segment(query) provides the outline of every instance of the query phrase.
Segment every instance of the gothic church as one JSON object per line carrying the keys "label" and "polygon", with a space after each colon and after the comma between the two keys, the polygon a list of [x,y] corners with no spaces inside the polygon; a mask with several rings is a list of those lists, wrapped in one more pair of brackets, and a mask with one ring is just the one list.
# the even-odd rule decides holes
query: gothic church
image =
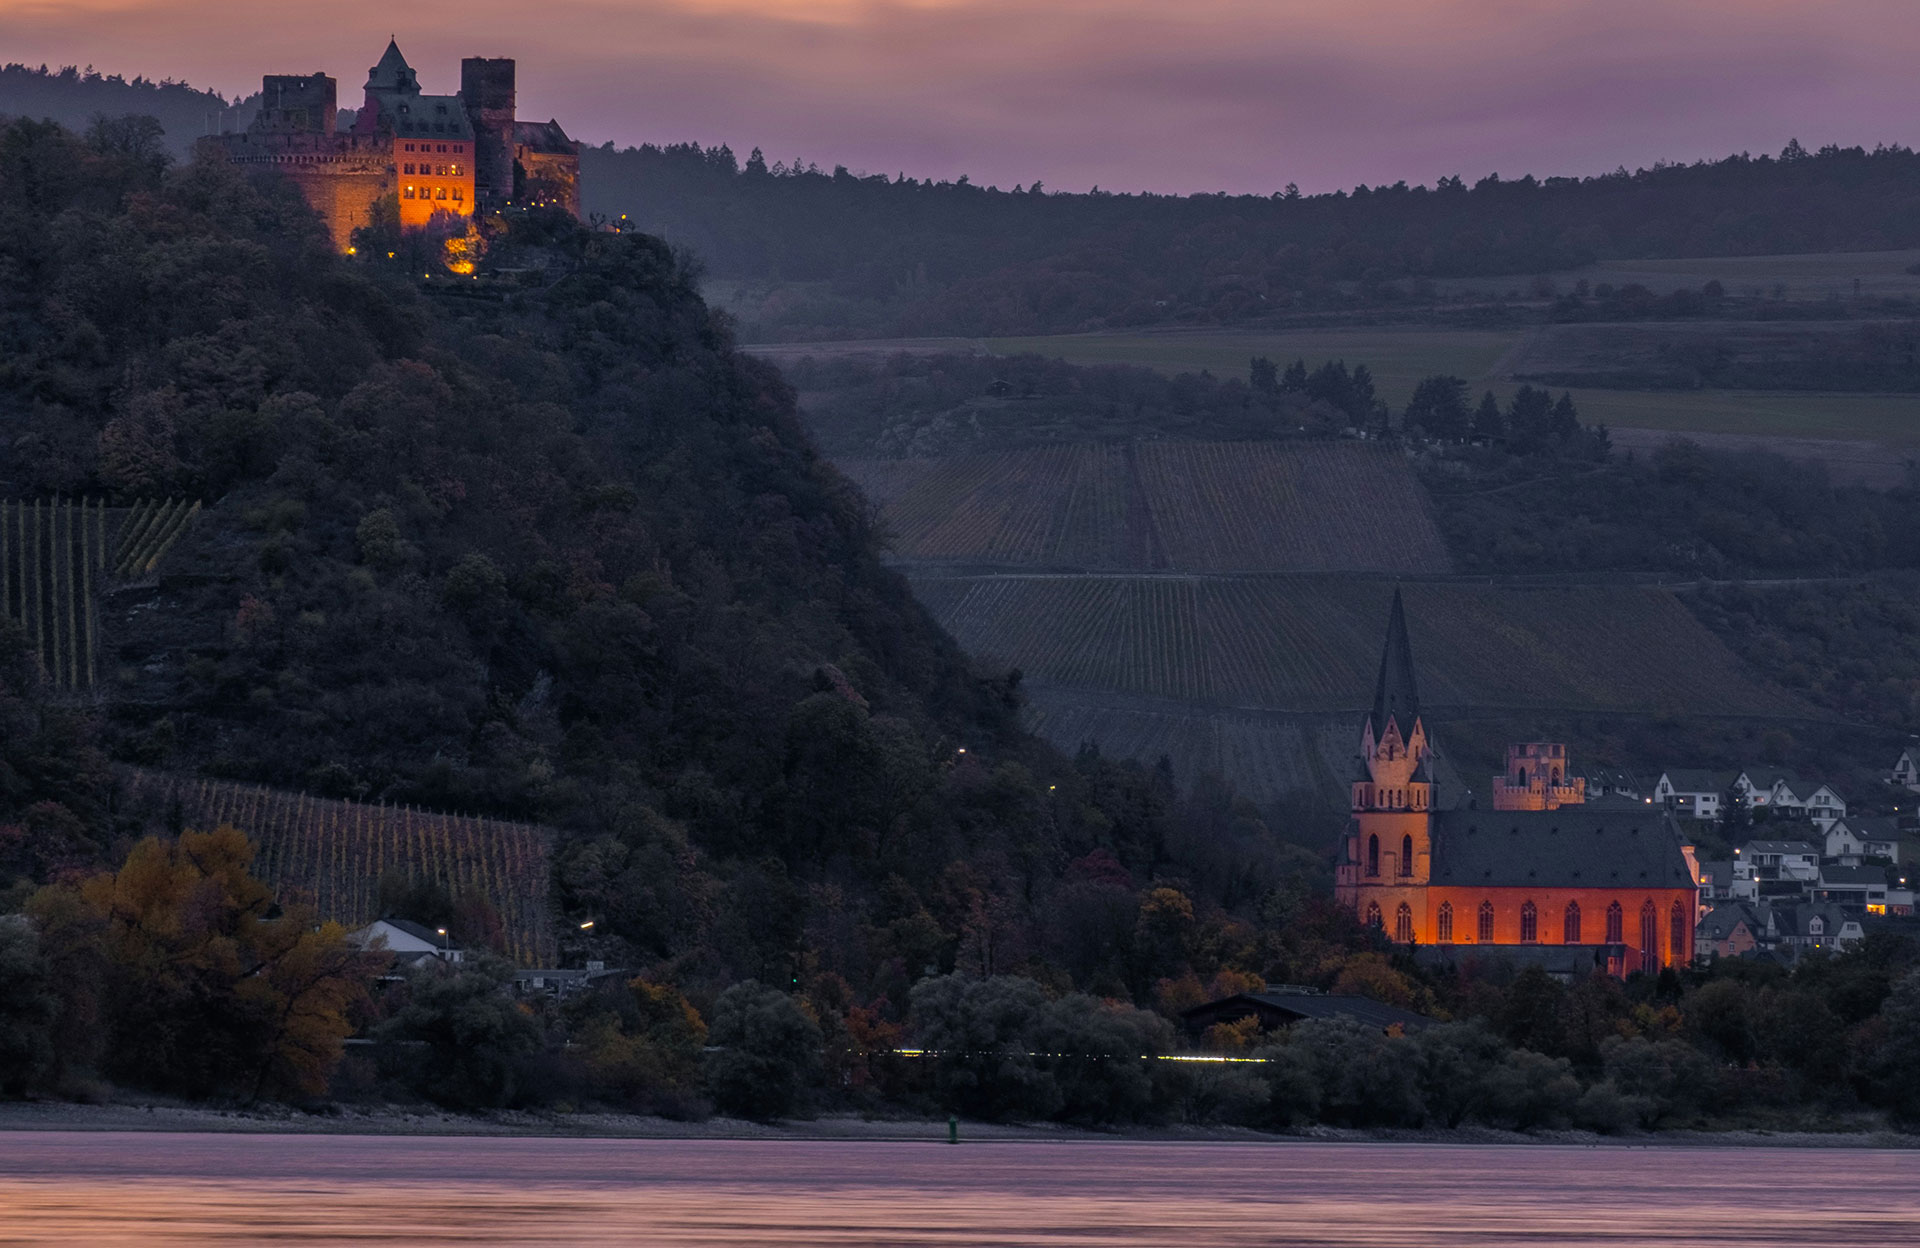
{"label": "gothic church", "polygon": [[1567,776],[1564,746],[1532,745],[1509,750],[1508,775],[1495,782],[1492,803],[1483,808],[1469,793],[1440,793],[1435,774],[1436,755],[1423,722],[1402,598],[1396,588],[1373,703],[1361,730],[1359,768],[1352,785],[1352,816],[1336,878],[1337,899],[1398,942],[1456,956],[1473,951],[1534,961],[1572,974],[1601,968],[1617,976],[1689,963],[1698,908],[1697,868],[1670,815],[1661,807],[1617,800],[1587,803],[1582,785]]}

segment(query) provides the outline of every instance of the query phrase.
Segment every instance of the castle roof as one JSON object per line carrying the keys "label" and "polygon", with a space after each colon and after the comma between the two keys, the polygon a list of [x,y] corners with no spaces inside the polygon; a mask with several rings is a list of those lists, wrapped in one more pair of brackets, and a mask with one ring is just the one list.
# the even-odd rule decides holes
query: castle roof
{"label": "castle roof", "polygon": [[370,69],[365,89],[369,91],[418,91],[417,76],[397,46],[397,40],[390,39],[389,45],[376,65]]}
{"label": "castle roof", "polygon": [[1633,811],[1597,810],[1567,805],[1555,811],[1515,812],[1462,809],[1435,812],[1433,819],[1432,883],[1444,887],[1635,888],[1694,888],[1675,824],[1663,809],[1645,806]]}
{"label": "castle roof", "polygon": [[557,121],[538,122],[515,120],[514,125],[514,142],[534,153],[571,154],[577,149]]}
{"label": "castle roof", "polygon": [[1396,585],[1392,601],[1386,641],[1383,650],[1373,705],[1367,722],[1376,741],[1385,737],[1387,723],[1394,722],[1403,741],[1409,739],[1419,715],[1419,702],[1401,592]]}

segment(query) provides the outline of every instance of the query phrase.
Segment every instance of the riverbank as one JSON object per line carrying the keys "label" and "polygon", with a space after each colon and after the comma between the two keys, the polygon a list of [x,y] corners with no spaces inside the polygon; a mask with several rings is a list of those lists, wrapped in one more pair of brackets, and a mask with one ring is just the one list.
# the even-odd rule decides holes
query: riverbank
{"label": "riverbank", "polygon": [[[0,1102],[0,1132],[178,1132],[185,1133],[795,1141],[946,1142],[945,1120],[830,1115],[808,1120],[768,1124],[719,1117],[690,1122],[636,1114],[499,1111],[482,1114],[455,1114],[424,1107],[341,1107],[334,1112],[312,1113],[280,1106],[225,1110],[160,1101],[95,1105],[57,1102]],[[1613,1147],[1732,1147],[1920,1150],[1920,1135],[1884,1130],[1820,1131],[1785,1130],[1671,1131],[1610,1135],[1574,1130],[1519,1132],[1480,1127],[1366,1130],[1318,1127],[1282,1135],[1229,1126],[1170,1126],[1101,1131],[1050,1124],[1027,1125],[969,1122],[960,1124],[961,1142],[1061,1142],[1364,1143]]]}

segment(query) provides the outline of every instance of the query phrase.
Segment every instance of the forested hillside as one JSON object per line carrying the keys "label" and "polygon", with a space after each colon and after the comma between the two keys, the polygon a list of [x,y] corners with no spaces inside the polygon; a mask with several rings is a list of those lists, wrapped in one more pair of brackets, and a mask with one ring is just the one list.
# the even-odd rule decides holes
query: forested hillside
{"label": "forested hillside", "polygon": [[55,69],[12,63],[0,67],[0,116],[54,121],[76,131],[85,129],[97,117],[147,116],[159,122],[168,150],[184,158],[197,137],[222,127],[243,128],[253,113],[257,98],[228,100],[214,92],[200,90],[181,82],[99,73],[90,66],[83,69],[71,65]]}
{"label": "forested hillside", "polygon": [[1904,147],[1803,150],[1796,142],[1781,153],[1585,177],[1446,179],[1434,187],[1391,186],[1312,196],[1277,190],[1274,196],[1054,194],[1040,186],[1006,189],[776,161],[688,145],[583,152],[588,209],[629,220],[701,255],[712,277],[725,280],[750,338],[795,339],[908,335],[1005,335],[1172,323],[1229,323],[1285,312],[1431,301],[1434,278],[1549,272],[1602,260],[1880,250],[1919,246],[1920,157]]}

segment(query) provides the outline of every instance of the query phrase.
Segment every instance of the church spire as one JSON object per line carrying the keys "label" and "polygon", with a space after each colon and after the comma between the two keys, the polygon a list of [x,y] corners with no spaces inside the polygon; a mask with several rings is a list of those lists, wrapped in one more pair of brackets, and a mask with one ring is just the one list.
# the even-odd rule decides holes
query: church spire
{"label": "church spire", "polygon": [[1415,723],[1419,720],[1419,702],[1401,592],[1396,585],[1392,600],[1386,640],[1384,645],[1373,705],[1368,724],[1375,742],[1384,739],[1388,722],[1395,723],[1402,742],[1411,740]]}

